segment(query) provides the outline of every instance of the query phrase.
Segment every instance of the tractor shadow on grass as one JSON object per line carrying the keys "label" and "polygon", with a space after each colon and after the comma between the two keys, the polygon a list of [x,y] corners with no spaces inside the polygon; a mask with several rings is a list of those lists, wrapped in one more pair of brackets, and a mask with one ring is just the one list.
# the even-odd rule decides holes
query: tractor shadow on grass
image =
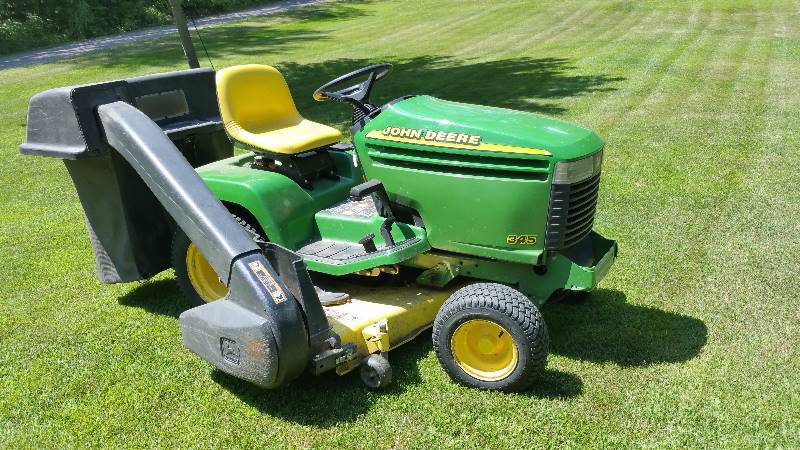
{"label": "tractor shadow on grass", "polygon": [[686,361],[696,356],[707,342],[707,327],[703,321],[692,317],[644,306],[628,304],[624,293],[616,290],[598,289],[589,299],[578,301],[566,300],[549,302],[541,309],[550,333],[551,353],[579,360],[603,363],[613,363],[624,367],[643,366],[662,363],[674,363]]}
{"label": "tractor shadow on grass", "polygon": [[580,396],[583,392],[583,383],[580,377],[574,374],[557,370],[550,369],[546,369],[530,388],[517,394],[540,398],[551,399],[566,399]]}
{"label": "tractor shadow on grass", "polygon": [[[301,424],[328,427],[354,421],[369,412],[377,401],[384,397],[400,395],[408,389],[423,383],[419,367],[431,364],[422,360],[431,359],[443,382],[451,383],[436,362],[432,347],[430,329],[412,341],[391,352],[390,359],[393,370],[393,383],[385,390],[371,391],[362,384],[357,370],[341,377],[331,373],[315,376],[307,373],[283,388],[276,390],[266,390],[214,369],[210,372],[212,380],[245,402],[263,413],[280,417]],[[172,278],[141,283],[128,293],[118,299],[120,305],[140,308],[151,313],[177,318],[189,305]],[[571,398],[583,394],[582,380],[574,374],[548,369],[532,388],[519,394],[542,398],[557,399]]]}
{"label": "tractor shadow on grass", "polygon": [[[369,390],[361,381],[357,370],[343,376],[337,376],[333,372],[317,376],[306,373],[289,385],[276,390],[265,390],[217,370],[212,373],[212,379],[221,386],[261,412],[305,425],[329,427],[353,421],[369,412],[375,403],[382,398],[396,396],[422,382],[419,369],[423,359],[433,357],[430,329],[415,339],[390,353],[394,381],[388,388],[378,391]],[[575,397],[582,393],[582,381],[575,375],[553,370],[547,370],[532,388],[516,395],[525,395],[543,398],[558,399]],[[442,378],[447,376],[441,371]]]}
{"label": "tractor shadow on grass", "polygon": [[126,294],[118,298],[119,305],[131,307],[137,307],[154,314],[168,316],[176,318],[184,311],[190,308],[189,303],[183,295],[174,279],[160,279],[160,280],[140,282],[136,287]]}
{"label": "tractor shadow on grass", "polygon": [[369,390],[361,381],[358,369],[341,377],[332,372],[317,376],[306,372],[288,385],[275,390],[266,390],[217,370],[212,373],[213,380],[251,406],[266,414],[283,418],[296,423],[324,427],[331,427],[354,421],[369,412],[375,403],[382,397],[399,395],[412,386],[419,384],[421,380],[419,369],[420,360],[428,356],[431,350],[429,331],[391,353],[390,358],[393,376],[393,383],[385,389],[378,391]]}

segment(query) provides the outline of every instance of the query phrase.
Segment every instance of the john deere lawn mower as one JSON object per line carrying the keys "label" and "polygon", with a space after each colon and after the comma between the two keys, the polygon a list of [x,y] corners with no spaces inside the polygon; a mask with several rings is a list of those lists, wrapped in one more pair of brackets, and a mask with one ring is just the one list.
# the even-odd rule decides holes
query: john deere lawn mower
{"label": "john deere lawn mower", "polygon": [[199,69],[45,91],[31,98],[24,154],[62,158],[77,189],[84,213],[101,283],[141,281],[173,266],[178,282],[193,307],[179,316],[186,347],[221,370],[267,388],[281,387],[305,371],[346,373],[358,368],[365,383],[378,389],[392,380],[388,353],[433,326],[433,346],[443,368],[456,381],[482,389],[515,390],[527,388],[545,368],[549,336],[538,307],[552,296],[588,294],[612,267],[618,245],[593,231],[604,144],[595,133],[575,124],[524,112],[445,101],[425,95],[408,95],[378,106],[369,99],[373,86],[391,72],[391,64],[377,64],[346,74],[316,89],[313,99],[348,103],[352,108],[351,144],[337,129],[305,119],[298,112],[284,78],[275,68],[262,65],[234,66],[217,72]]}

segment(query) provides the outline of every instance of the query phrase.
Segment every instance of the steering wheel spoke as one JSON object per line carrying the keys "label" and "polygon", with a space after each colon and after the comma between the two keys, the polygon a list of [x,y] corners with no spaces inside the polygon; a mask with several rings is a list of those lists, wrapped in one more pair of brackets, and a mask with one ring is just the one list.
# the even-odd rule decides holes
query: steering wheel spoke
{"label": "steering wheel spoke", "polygon": [[360,97],[364,90],[363,82],[362,84],[355,85],[333,92],[325,92],[323,93],[333,98],[336,97],[342,97],[351,96],[355,98]]}
{"label": "steering wheel spoke", "polygon": [[[375,82],[385,77],[390,73],[392,68],[391,64],[385,63],[381,63],[359,69],[339,77],[324,84],[314,92],[313,97],[316,101],[322,102],[331,100],[350,103],[355,107],[367,114],[375,108],[369,103],[369,97]],[[364,81],[339,90],[333,90],[333,88],[354,80],[366,74],[368,78]]]}

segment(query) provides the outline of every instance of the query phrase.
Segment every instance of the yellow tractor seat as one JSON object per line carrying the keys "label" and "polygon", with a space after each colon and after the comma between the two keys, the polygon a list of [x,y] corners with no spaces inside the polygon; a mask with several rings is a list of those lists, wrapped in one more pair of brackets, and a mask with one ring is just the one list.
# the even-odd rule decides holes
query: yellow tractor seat
{"label": "yellow tractor seat", "polygon": [[228,67],[218,72],[216,76],[218,101],[221,115],[226,131],[232,139],[254,149],[277,154],[291,155],[337,143],[343,138],[337,129],[303,118],[297,110],[287,84],[278,70],[270,66],[251,64]]}

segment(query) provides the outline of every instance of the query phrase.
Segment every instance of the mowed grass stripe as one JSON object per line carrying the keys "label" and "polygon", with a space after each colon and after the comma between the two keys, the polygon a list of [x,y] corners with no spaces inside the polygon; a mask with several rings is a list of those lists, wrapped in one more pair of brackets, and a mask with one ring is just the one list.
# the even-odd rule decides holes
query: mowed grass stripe
{"label": "mowed grass stripe", "polygon": [[[648,48],[641,46],[622,58],[620,64],[629,65],[633,64],[637,65],[638,72],[636,78],[629,77],[623,88],[615,96],[606,98],[611,105],[604,118],[606,123],[599,123],[601,130],[620,122],[624,119],[629,112],[636,109],[652,91],[664,75],[664,71],[689,48],[709,30],[707,24],[701,19],[699,11],[695,10],[685,19],[690,29],[685,33],[679,33],[659,32],[647,38],[658,41],[655,48]],[[675,12],[662,20],[671,21],[676,21]],[[609,130],[609,137],[613,136],[613,130]],[[658,39],[668,34],[668,39]]]}
{"label": "mowed grass stripe", "polygon": [[[452,6],[442,5],[431,5],[424,7],[403,2],[372,5],[366,10],[367,14],[376,14],[375,8],[379,8],[382,13],[395,19],[388,23],[384,22],[367,23],[364,28],[358,27],[336,31],[337,35],[350,43],[345,47],[337,45],[329,51],[320,52],[319,56],[328,58],[353,57],[361,57],[378,58],[382,57],[401,58],[409,54],[438,54],[447,47],[448,36],[454,34],[453,30],[463,26],[470,28],[474,34],[479,34],[485,30],[484,23],[489,18],[493,18],[495,12],[506,6],[502,3],[487,6],[477,3],[464,3],[458,7],[459,14],[451,15],[449,20],[443,21],[441,17],[447,17],[452,10]],[[365,34],[371,38],[364,39]]]}
{"label": "mowed grass stripe", "polygon": [[[716,269],[708,260],[708,248],[696,243],[709,241],[705,236],[712,235],[718,222],[727,218],[720,217],[720,206],[726,203],[742,178],[746,175],[752,152],[752,142],[731,141],[726,125],[737,126],[726,120],[726,111],[735,111],[736,117],[749,122],[756,122],[759,118],[751,113],[758,110],[756,102],[763,101],[761,97],[765,82],[766,65],[749,65],[745,63],[752,54],[757,24],[752,21],[742,21],[749,26],[736,35],[740,38],[732,42],[724,39],[720,44],[720,51],[715,55],[713,69],[717,76],[704,80],[706,97],[698,99],[694,104],[707,106],[700,115],[707,117],[708,121],[696,120],[694,126],[686,130],[687,139],[677,143],[668,153],[676,158],[672,161],[664,160],[663,167],[675,166],[673,185],[681,205],[673,205],[673,212],[691,211],[695,214],[673,214],[672,228],[673,234],[685,237],[669,245],[676,251],[689,256],[679,263],[687,275],[676,280],[675,289],[683,289],[687,286],[703,286],[705,275]],[[750,98],[743,98],[736,92],[743,76],[747,80]],[[681,108],[681,104],[672,103],[666,109]],[[720,130],[715,133],[702,132],[709,129]],[[672,98],[678,98],[677,86]],[[754,69],[760,73],[755,75],[750,72]],[[747,108],[748,104],[756,107],[752,109]],[[706,134],[698,139],[690,138]]]}
{"label": "mowed grass stripe", "polygon": [[[680,92],[673,92],[673,85],[680,90],[680,77],[664,77],[635,111],[635,114],[631,114],[622,122],[630,124],[630,128],[625,130],[616,130],[620,133],[625,133],[631,136],[637,136],[637,128],[643,127],[642,118],[651,117],[668,117],[672,114],[679,113],[681,106]],[[719,64],[719,59],[708,59],[708,55],[705,51],[717,48],[717,43],[719,39],[716,34],[704,33],[705,41],[702,46],[690,48],[668,68],[668,72],[676,72],[676,66],[688,72],[687,76],[702,69],[708,61]],[[670,254],[673,249],[669,248],[670,244],[676,241],[669,232],[653,236],[649,241],[663,242],[666,248],[661,248],[654,252],[654,259],[644,259],[641,254],[637,255],[628,254],[626,258],[631,266],[641,268],[636,272],[639,276],[653,269],[651,261],[662,261],[667,265],[671,264],[673,268],[685,269],[679,265],[682,260],[672,259],[664,256]],[[664,378],[664,368],[655,368],[644,373],[640,369],[639,374],[642,379],[657,383]],[[666,157],[673,156],[673,164],[678,164],[681,159],[678,155],[672,155],[672,148],[665,146],[657,150]],[[670,213],[663,210],[660,218],[653,221],[659,229],[665,222],[670,220]],[[674,295],[668,287],[663,285],[663,279],[657,287],[659,293],[663,292],[665,296]],[[630,406],[644,400],[638,396],[633,396],[624,400],[623,403]],[[635,428],[642,426],[639,419],[630,416],[628,426]],[[679,104],[664,104],[659,99],[663,99],[664,93]],[[629,142],[630,146],[645,151],[640,138],[639,142]],[[659,280],[663,274],[656,270],[650,275]],[[650,296],[657,293],[644,291],[639,297]],[[638,171],[650,172],[649,167],[639,167]],[[637,297],[631,297],[632,293],[628,292],[630,301],[637,301]],[[681,239],[691,240],[692,236],[680,236]],[[740,44],[744,46],[747,41],[745,37]],[[659,186],[651,186],[650,189],[659,190]],[[702,280],[689,280],[683,281],[694,282],[701,282]],[[661,190],[661,195],[669,194],[667,191]],[[671,309],[675,309],[676,305],[667,305]],[[687,283],[679,287],[685,290]],[[612,386],[613,390],[623,386]],[[620,433],[626,432],[623,426]],[[645,160],[641,154],[638,159]],[[653,111],[654,107],[659,107],[657,111]],[[671,121],[666,120],[672,124],[679,125]],[[665,417],[659,414],[654,417]],[[654,124],[657,128],[660,124]],[[679,273],[685,273],[681,269]],[[647,157],[646,161],[652,160]],[[691,260],[691,257],[685,259]]]}
{"label": "mowed grass stripe", "polygon": [[[738,128],[745,133],[746,138],[727,144],[726,154],[739,156],[738,162],[722,156],[722,163],[727,162],[727,179],[723,179],[718,189],[726,193],[716,207],[714,219],[707,224],[707,233],[718,233],[721,239],[705,241],[701,247],[706,247],[707,253],[705,260],[707,274],[702,285],[691,292],[702,299],[713,330],[709,337],[709,346],[720,346],[731,354],[728,358],[741,359],[742,347],[747,347],[748,336],[743,336],[740,329],[727,331],[724,324],[735,322],[756,324],[741,314],[748,315],[747,310],[760,309],[759,302],[753,299],[745,304],[731,304],[721,290],[720,286],[733,286],[737,284],[732,278],[720,283],[719,274],[734,274],[747,266],[737,266],[735,262],[744,242],[740,240],[737,233],[728,235],[723,230],[741,222],[743,217],[759,213],[758,208],[742,204],[741,194],[750,176],[754,161],[759,161],[759,130],[763,124],[766,97],[763,92],[767,84],[766,72],[769,67],[770,51],[763,52],[762,43],[751,38],[751,45],[743,55],[743,62],[731,78],[735,80],[727,105],[719,111],[719,121]],[[706,376],[694,381],[698,388],[710,388],[711,380],[726,379],[728,388],[718,393],[718,397],[726,397],[730,400],[750,397],[753,379],[749,377],[745,380],[738,376],[741,367],[753,361],[742,360],[738,364],[720,366]],[[764,414],[759,408],[743,416],[731,415],[717,418],[712,428],[722,435],[733,429],[742,427],[741,423],[751,431],[765,425],[758,417]],[[697,415],[707,405],[698,405],[694,408],[688,408],[687,414]],[[763,441],[751,441],[751,445],[763,445]],[[760,27],[768,30],[772,28],[771,22],[767,27]],[[719,359],[719,351],[715,359],[712,355],[711,360]]]}
{"label": "mowed grass stripe", "polygon": [[[595,4],[571,3],[558,11],[567,14],[569,6],[583,5],[582,7],[568,14],[566,18],[556,17],[551,20],[544,19],[547,23],[542,27],[532,27],[532,32],[526,35],[524,26],[517,25],[493,31],[492,39],[482,39],[480,45],[474,44],[453,53],[456,57],[464,57],[468,62],[494,61],[506,58],[512,60],[523,55],[534,55],[531,67],[535,69],[539,58],[545,59],[553,53],[552,46],[559,41],[562,34],[569,33],[569,40],[586,40],[587,44],[580,46],[583,52],[590,54],[608,45],[609,41],[602,38],[605,33],[613,34],[615,30],[608,26],[615,21],[615,17],[601,14]],[[559,61],[552,70],[567,74],[577,74],[575,66],[581,62],[568,60],[564,62]],[[530,105],[535,108],[541,99],[536,98],[537,86],[530,85]],[[436,86],[432,86],[434,93],[437,87],[461,82],[466,80],[448,79]],[[597,29],[606,29],[604,33],[598,34]],[[541,105],[547,105],[551,100],[546,100]],[[626,18],[636,14],[628,13]],[[517,17],[527,17],[517,13]]]}
{"label": "mowed grass stripe", "polygon": [[[567,68],[572,73],[577,72],[576,68],[582,67],[587,59],[601,57],[613,51],[614,45],[625,39],[630,30],[626,27],[619,26],[620,23],[627,25],[634,24],[645,19],[646,11],[630,10],[623,12],[607,14],[602,14],[596,4],[587,4],[588,8],[595,12],[587,16],[576,13],[565,20],[554,19],[553,22],[563,24],[557,32],[549,29],[523,40],[514,39],[521,44],[513,47],[502,46],[508,52],[497,56],[512,56],[518,54],[520,51],[540,55],[548,55],[558,52],[580,53],[573,58],[569,58],[571,62]],[[564,48],[564,42],[577,43],[577,47],[573,46],[568,49]],[[563,34],[568,34],[568,39],[561,39]]]}
{"label": "mowed grass stripe", "polygon": [[[646,141],[639,142],[637,146],[624,145],[635,152],[652,152],[655,161],[648,158],[634,158],[634,164],[652,164],[659,161],[656,174],[666,183],[663,188],[675,185],[684,190],[689,180],[680,178],[687,167],[695,167],[690,156],[701,158],[708,152],[707,146],[690,137],[696,134],[700,140],[708,138],[708,133],[703,133],[697,122],[683,119],[686,113],[694,110],[698,105],[702,105],[704,117],[709,117],[725,107],[725,99],[731,95],[730,83],[723,79],[720,84],[714,79],[708,79],[695,91],[697,98],[692,103],[686,100],[692,93],[685,90],[685,79],[694,77],[708,67],[729,66],[729,55],[742,51],[747,44],[745,36],[722,40],[723,35],[712,28],[714,23],[712,18],[711,24],[701,36],[668,66],[661,67],[657,70],[663,74],[648,88],[647,94],[637,94],[637,106],[625,115],[613,132],[617,141],[627,144],[626,139],[641,139],[641,132],[645,132]],[[658,113],[671,119],[670,124],[654,123],[645,119]],[[664,137],[664,125],[681,132]],[[692,185],[702,186],[706,179],[692,179]]]}
{"label": "mowed grass stripe", "polygon": [[[588,116],[582,119],[600,132],[608,142],[607,171],[606,183],[601,190],[601,195],[617,186],[621,187],[636,179],[650,167],[652,156],[643,157],[643,152],[648,151],[647,143],[641,141],[641,127],[660,126],[649,121],[643,124],[635,119],[637,109],[660,83],[669,67],[695,45],[712,38],[713,34],[707,24],[708,18],[700,19],[696,11],[678,20],[692,25],[685,33],[645,35],[642,39],[655,43],[656,48],[633,44],[637,39],[620,46],[619,50],[624,56],[604,64],[602,68],[612,73],[618,73],[625,67],[637,67],[637,71],[632,73],[619,85],[619,89],[606,95],[595,102]],[[602,199],[609,209],[600,211],[600,217],[609,216],[608,225],[614,224],[614,217],[620,217],[618,208],[625,208],[647,187],[634,181],[637,191],[627,194],[635,197],[622,198],[615,196]],[[641,213],[636,219],[637,223],[646,223],[662,213],[661,208],[647,208],[643,205]],[[612,230],[622,232],[627,238],[638,240],[637,232],[649,229],[645,226],[627,230],[614,226]],[[653,20],[662,23],[670,19],[666,17],[657,17]],[[616,161],[625,161],[624,165],[618,166]],[[631,122],[625,122],[630,114]]]}
{"label": "mowed grass stripe", "polygon": [[[578,37],[579,33],[585,31],[585,24],[590,23],[596,18],[603,15],[594,4],[577,2],[584,6],[580,9],[576,10],[575,13],[562,20],[555,20],[549,21],[551,25],[544,29],[542,33],[531,38],[515,39],[502,45],[503,55],[516,56],[520,51],[528,50],[528,45],[533,44],[534,48],[542,49],[548,44],[564,37],[569,34],[570,39]],[[511,34],[503,32],[501,34]]]}
{"label": "mowed grass stripe", "polygon": [[[762,240],[750,242],[726,231],[740,222],[765,214],[772,219],[778,220],[783,212],[760,207],[756,208],[742,203],[742,195],[748,196],[753,189],[753,172],[761,170],[760,159],[770,159],[774,150],[767,143],[771,132],[769,114],[772,105],[768,103],[771,84],[776,81],[773,67],[774,44],[772,39],[762,37],[759,43],[754,43],[745,57],[735,80],[729,105],[719,111],[719,123],[730,125],[743,133],[737,137],[728,133],[722,134],[721,139],[728,141],[725,154],[719,155],[727,167],[718,183],[722,201],[717,206],[717,220],[708,225],[706,231],[719,231],[718,239],[706,241],[712,276],[729,275],[746,269],[747,265],[733,262],[740,259],[750,246],[773,245],[776,240]],[[759,302],[739,303],[723,295],[707,305],[721,319],[743,320],[748,315],[756,313],[761,306]],[[720,285],[713,284],[708,295],[725,294],[719,291]],[[731,334],[726,342],[735,344],[739,336]],[[749,277],[745,277],[737,281],[731,280],[735,284],[739,282],[750,283]],[[732,322],[722,321],[721,332]],[[731,155],[739,155],[738,161],[734,161]],[[748,235],[759,230],[746,230]],[[764,54],[762,47],[769,49]]]}
{"label": "mowed grass stripe", "polygon": [[[658,299],[673,296],[689,283],[699,282],[696,272],[677,270],[683,262],[693,258],[671,257],[683,254],[681,246],[693,240],[682,228],[688,213],[696,221],[695,213],[682,209],[688,202],[681,189],[687,180],[673,182],[671,178],[692,162],[692,155],[705,151],[682,138],[703,132],[680,118],[685,110],[692,107],[684,102],[688,94],[680,74],[690,77],[710,64],[718,64],[720,60],[709,58],[709,53],[718,48],[721,35],[713,31],[714,17],[703,18],[708,25],[701,34],[691,39],[692,44],[669,64],[658,69],[662,74],[644,95],[637,91],[639,106],[620,119],[617,126],[610,130],[608,139],[610,150],[606,175],[608,183],[601,189],[603,206],[597,219],[611,234],[623,236],[626,241],[643,243],[636,246],[635,252],[619,260],[625,269],[615,274],[633,289],[626,290],[629,301],[640,302],[646,299],[648,304],[655,304],[672,309],[676,305],[660,305]],[[624,211],[638,211],[635,217],[626,217]],[[706,102],[714,102],[716,98],[702,98]],[[665,279],[661,277],[665,272],[671,274]],[[651,121],[651,117],[660,117],[658,121]],[[691,181],[702,184],[704,179]]]}
{"label": "mowed grass stripe", "polygon": [[597,111],[598,102],[602,99],[616,95],[616,91],[625,86],[626,81],[624,66],[618,62],[613,62],[613,55],[619,54],[621,46],[627,45],[634,35],[641,28],[654,21],[660,14],[656,11],[630,9],[621,21],[609,21],[610,25],[606,25],[607,31],[603,33],[604,38],[597,38],[589,35],[590,43],[579,43],[573,46],[566,43],[555,45],[545,50],[551,52],[564,52],[574,59],[574,73],[607,73],[614,82],[586,95],[564,98],[562,104],[566,105],[567,109],[566,117],[580,122],[592,127],[596,126],[594,122]]}
{"label": "mowed grass stripe", "polygon": [[[650,173],[658,175],[651,183],[639,185],[637,208],[643,211],[650,205],[659,205],[651,210],[654,215],[646,215],[626,229],[635,233],[632,240],[652,242],[632,265],[646,264],[652,279],[659,279],[662,274],[672,272],[678,275],[659,283],[657,292],[646,292],[650,299],[670,299],[688,286],[703,285],[705,250],[696,243],[707,239],[709,219],[715,217],[718,204],[726,198],[720,198],[718,182],[712,178],[717,174],[728,172],[730,162],[713,155],[732,154],[736,162],[743,157],[739,152],[729,150],[730,145],[708,136],[708,129],[719,129],[719,121],[704,122],[685,118],[683,111],[691,111],[701,105],[702,111],[692,115],[718,118],[719,111],[728,108],[733,86],[728,80],[706,79],[695,98],[686,91],[683,75],[689,79],[709,67],[726,67],[731,55],[740,56],[749,41],[746,34],[732,41],[727,39],[719,43],[720,33],[713,33],[716,38],[705,45],[707,52],[709,44],[718,48],[710,56],[702,51],[698,51],[685,60],[690,66],[681,68],[681,74],[665,78],[656,91],[659,99],[669,98],[668,102],[643,101],[642,108],[623,123],[630,124],[616,132],[621,136],[632,136],[645,131],[644,141],[629,143],[626,147],[640,151],[630,167],[621,169],[635,179],[637,174]],[[648,117],[664,117],[665,123],[641,122]],[[676,130],[671,141],[662,138],[667,128]],[[673,302],[665,302],[664,307],[673,308],[677,306]],[[649,222],[658,224],[656,228],[642,226]],[[624,199],[616,198],[610,203],[617,205]],[[663,257],[673,253],[682,256],[678,258]],[[608,220],[615,221],[613,211]],[[642,152],[652,153],[646,159]],[[692,101],[684,101],[685,96]]]}
{"label": "mowed grass stripe", "polygon": [[[765,209],[762,198],[753,198],[752,193],[764,180],[753,176],[773,156],[760,144],[763,137],[759,129],[766,125],[767,96],[760,93],[760,89],[770,90],[769,85],[774,79],[764,72],[772,70],[770,62],[773,52],[756,52],[763,42],[751,45],[735,78],[734,94],[745,94],[721,121],[734,116],[738,119],[734,125],[746,132],[747,138],[729,149],[734,153],[747,152],[740,171],[736,171],[735,182],[722,188],[729,193],[717,207],[718,215],[708,225],[708,231],[720,236],[719,240],[704,241],[700,245],[707,249],[706,265],[709,269],[703,284],[690,291],[693,297],[704,300],[697,306],[702,306],[711,328],[706,359],[713,368],[700,377],[691,377],[694,390],[714,390],[713,398],[722,403],[749,401],[755,407],[747,412],[730,410],[728,414],[715,416],[713,422],[696,420],[696,424],[707,435],[728,436],[741,429],[754,437],[745,441],[752,446],[767,445],[763,437],[757,437],[759,430],[768,429],[772,432],[788,436],[782,423],[791,413],[791,400],[797,398],[796,384],[790,387],[775,374],[785,371],[786,356],[764,360],[751,356],[759,354],[776,354],[775,349],[785,349],[784,340],[763,339],[757,330],[777,326],[775,318],[797,311],[796,296],[785,297],[769,290],[765,292],[759,282],[752,279],[749,269],[753,263],[770,257],[773,245],[779,242],[760,239],[761,226],[755,218],[768,216],[767,224],[781,221],[780,217]],[[713,404],[701,403],[685,406],[678,417],[706,417]],[[760,386],[783,381],[784,388],[789,388],[789,398],[774,391],[766,395],[757,391]],[[687,427],[683,431],[683,443],[696,438],[697,431]],[[732,286],[738,286],[737,292],[750,292],[752,296],[729,297]],[[744,441],[723,438],[723,445],[740,445]],[[749,366],[755,376],[743,376],[742,368]],[[734,323],[747,324],[748,333]],[[777,364],[772,370],[765,371],[765,365]],[[775,28],[770,20],[763,30]],[[724,380],[725,389],[720,389],[719,380]],[[786,338],[797,337],[796,329]]]}
{"label": "mowed grass stripe", "polygon": [[514,47],[518,45],[528,49],[539,47],[542,41],[570,29],[574,23],[581,20],[594,11],[592,3],[578,2],[564,4],[551,15],[538,13],[548,3],[539,3],[536,9],[531,13],[521,11],[518,4],[506,4],[505,8],[511,17],[497,20],[493,27],[476,34],[477,39],[472,42],[467,42],[467,46],[453,49],[453,55],[464,58],[487,59],[492,59],[515,56]]}

